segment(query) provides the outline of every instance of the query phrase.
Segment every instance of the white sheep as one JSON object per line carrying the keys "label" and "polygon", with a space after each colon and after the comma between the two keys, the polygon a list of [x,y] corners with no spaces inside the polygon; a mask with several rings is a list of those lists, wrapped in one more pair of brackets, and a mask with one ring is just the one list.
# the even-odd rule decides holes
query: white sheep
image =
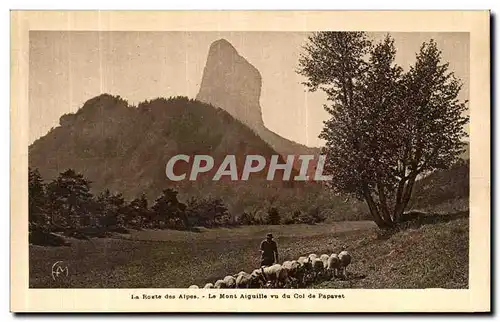
{"label": "white sheep", "polygon": [[347,274],[346,270],[347,266],[351,263],[352,259],[352,258],[348,251],[344,250],[338,254],[338,256],[340,263],[340,269],[344,278],[347,278]]}
{"label": "white sheep", "polygon": [[259,288],[266,284],[266,280],[263,274],[263,270],[261,269],[254,269],[250,275],[250,283],[249,287],[252,288]]}
{"label": "white sheep", "polygon": [[244,271],[240,271],[240,272],[232,276],[236,278],[240,275],[243,274],[248,274]]}
{"label": "white sheep", "polygon": [[236,288],[249,288],[251,285],[252,278],[251,274],[249,274],[243,271],[239,272],[236,278]]}
{"label": "white sheep", "polygon": [[287,269],[288,276],[294,286],[296,284],[298,285],[302,280],[303,276],[301,268],[303,266],[297,261],[293,260],[291,261],[285,261],[282,266],[286,271]]}
{"label": "white sheep", "polygon": [[206,283],[204,287],[202,288],[206,289],[210,289],[214,288],[214,284],[212,283]]}
{"label": "white sheep", "polygon": [[338,272],[340,268],[340,259],[339,259],[337,254],[333,253],[334,254],[331,254],[328,260],[328,263],[327,270],[330,275],[331,276],[335,277],[338,276]]}
{"label": "white sheep", "polygon": [[324,264],[324,268],[326,269],[328,265],[328,260],[330,256],[326,254],[322,254],[320,257],[320,259],[323,263]]}
{"label": "white sheep", "polygon": [[273,287],[280,287],[284,286],[287,282],[289,282],[288,274],[287,270],[282,267],[282,265],[278,264],[274,264],[274,265],[267,267],[263,267],[262,269],[263,275],[266,280],[267,284],[268,284]]}
{"label": "white sheep", "polygon": [[322,261],[318,258],[313,257],[311,261],[312,272],[314,277],[315,278],[321,275],[324,269],[324,266]]}
{"label": "white sheep", "polygon": [[235,288],[236,286],[236,280],[233,276],[229,275],[225,277],[224,277],[223,281],[224,281],[228,289],[229,288]]}
{"label": "white sheep", "polygon": [[299,264],[303,273],[302,280],[302,284],[306,284],[311,281],[312,281],[313,277],[312,270],[312,263],[309,256],[308,257],[302,256],[297,260]]}
{"label": "white sheep", "polygon": [[304,256],[302,256],[298,258],[297,262],[301,265],[307,268],[308,264],[310,264],[309,258]]}
{"label": "white sheep", "polygon": [[227,288],[227,287],[226,283],[222,280],[217,280],[214,285],[214,288],[219,289]]}
{"label": "white sheep", "polygon": [[200,288],[196,285],[193,285],[189,286],[189,289],[198,289]]}
{"label": "white sheep", "polygon": [[298,267],[298,265],[297,261],[293,260],[294,261],[287,261],[283,262],[282,267],[289,271],[287,272],[290,274],[294,268],[294,267]]}

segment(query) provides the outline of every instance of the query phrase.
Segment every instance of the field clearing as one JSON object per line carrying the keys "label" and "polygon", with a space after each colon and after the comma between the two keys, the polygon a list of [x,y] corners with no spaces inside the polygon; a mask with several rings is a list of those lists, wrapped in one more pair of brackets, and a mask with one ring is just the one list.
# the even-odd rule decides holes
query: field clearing
{"label": "field clearing", "polygon": [[[383,239],[379,238],[373,222],[340,222],[329,224],[273,226],[250,226],[226,229],[202,229],[198,232],[169,231],[135,231],[128,235],[122,235],[115,238],[95,239],[88,241],[72,239],[70,247],[46,247],[30,245],[30,288],[164,288],[187,287],[192,284],[203,285],[241,270],[250,271],[259,265],[258,245],[268,231],[274,233],[280,252],[280,262],[314,252],[318,254],[336,252],[345,244],[354,257],[350,270],[354,276],[351,281],[333,281],[320,283],[314,287],[343,288],[418,288],[429,287],[466,288],[468,284],[468,217],[460,216],[453,220],[406,230]],[[69,268],[69,277],[64,281],[54,281],[51,276],[51,267],[55,261],[65,261]]]}

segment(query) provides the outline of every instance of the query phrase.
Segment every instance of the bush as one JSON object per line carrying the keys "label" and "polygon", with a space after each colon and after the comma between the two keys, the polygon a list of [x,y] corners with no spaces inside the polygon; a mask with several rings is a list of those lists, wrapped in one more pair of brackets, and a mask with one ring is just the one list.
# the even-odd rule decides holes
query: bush
{"label": "bush", "polygon": [[293,218],[292,216],[283,216],[281,222],[281,224],[286,225],[290,225],[296,223]]}
{"label": "bush", "polygon": [[267,211],[261,210],[257,210],[254,215],[254,219],[256,224],[259,225],[265,225],[269,224],[269,214]]}
{"label": "bush", "polygon": [[313,207],[313,208],[309,210],[309,215],[314,223],[320,223],[325,221],[326,220],[326,216],[325,218],[324,213],[322,213],[319,207]]}
{"label": "bush", "polygon": [[306,224],[313,224],[315,223],[315,219],[314,218],[311,214],[312,213],[300,212],[299,218],[298,219],[299,223]]}
{"label": "bush", "polygon": [[299,210],[295,210],[292,215],[291,219],[293,223],[299,223],[301,222],[300,219],[302,215],[302,212]]}
{"label": "bush", "polygon": [[243,225],[254,225],[255,223],[255,221],[252,215],[246,212],[243,212],[238,218],[237,220],[238,224]]}
{"label": "bush", "polygon": [[269,224],[274,225],[279,225],[281,220],[281,217],[279,213],[277,208],[273,207],[271,207],[268,212],[268,216]]}

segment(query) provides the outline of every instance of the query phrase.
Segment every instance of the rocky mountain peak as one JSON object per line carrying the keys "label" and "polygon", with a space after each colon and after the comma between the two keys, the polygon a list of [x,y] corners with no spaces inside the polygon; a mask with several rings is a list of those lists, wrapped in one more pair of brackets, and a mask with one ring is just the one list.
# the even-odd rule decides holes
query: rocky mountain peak
{"label": "rocky mountain peak", "polygon": [[200,90],[196,98],[201,101],[208,103],[223,109],[242,122],[252,128],[260,127],[263,125],[261,108],[259,103],[262,83],[259,71],[243,57],[239,55],[236,49],[226,39],[221,39],[212,43],[210,47],[206,64],[204,70]]}

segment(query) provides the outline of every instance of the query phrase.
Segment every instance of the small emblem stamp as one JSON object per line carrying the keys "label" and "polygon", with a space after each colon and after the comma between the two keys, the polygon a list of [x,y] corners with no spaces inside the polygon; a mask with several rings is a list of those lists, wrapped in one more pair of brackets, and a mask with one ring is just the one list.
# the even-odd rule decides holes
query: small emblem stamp
{"label": "small emblem stamp", "polygon": [[56,261],[52,266],[52,270],[51,274],[54,280],[55,281],[63,277],[67,277],[69,273],[69,270],[67,265],[62,261]]}

